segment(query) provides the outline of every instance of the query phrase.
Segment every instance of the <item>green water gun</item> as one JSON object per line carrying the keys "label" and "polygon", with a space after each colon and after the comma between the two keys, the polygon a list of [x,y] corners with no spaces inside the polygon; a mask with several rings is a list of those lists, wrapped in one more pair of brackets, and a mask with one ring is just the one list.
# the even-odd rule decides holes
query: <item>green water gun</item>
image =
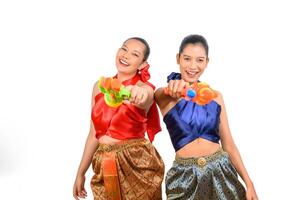
{"label": "green water gun", "polygon": [[126,99],[130,99],[131,93],[130,95],[130,91],[126,89],[124,85],[123,86],[120,80],[116,78],[112,78],[100,77],[98,84],[98,86],[102,94],[103,92],[104,96],[104,99],[106,104],[111,107],[119,107],[122,103],[122,101]]}

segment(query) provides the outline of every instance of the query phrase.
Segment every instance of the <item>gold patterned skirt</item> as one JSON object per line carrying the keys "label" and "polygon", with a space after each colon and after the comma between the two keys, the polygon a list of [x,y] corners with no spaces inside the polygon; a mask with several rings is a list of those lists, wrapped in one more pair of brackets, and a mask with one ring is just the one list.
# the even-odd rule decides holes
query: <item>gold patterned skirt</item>
{"label": "gold patterned skirt", "polygon": [[166,178],[166,192],[168,200],[231,200],[245,200],[246,198],[245,189],[238,179],[237,173],[231,162],[227,153],[221,149],[211,155],[203,157],[196,157],[188,158],[176,157],[172,167],[167,173]]}
{"label": "gold patterned skirt", "polygon": [[[162,200],[162,195],[161,186],[164,175],[164,164],[160,156],[152,144],[147,139],[133,139],[120,142],[121,143],[110,145],[104,144],[100,144],[92,159],[92,167],[95,174],[93,176],[90,184],[93,192],[94,200],[107,200],[111,199],[115,200],[107,191],[108,179],[106,179],[106,173],[110,173],[111,169],[104,173],[105,165],[104,165],[107,155],[114,156],[116,164],[119,186],[116,188],[120,190],[121,198],[123,200]],[[116,189],[113,179],[112,187]],[[106,187],[104,186],[106,181]]]}

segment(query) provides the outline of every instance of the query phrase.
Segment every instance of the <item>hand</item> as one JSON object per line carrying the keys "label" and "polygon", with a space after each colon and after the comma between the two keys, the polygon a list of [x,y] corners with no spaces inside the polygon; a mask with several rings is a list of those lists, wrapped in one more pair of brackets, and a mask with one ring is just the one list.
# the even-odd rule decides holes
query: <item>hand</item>
{"label": "hand", "polygon": [[254,186],[253,185],[248,187],[247,186],[246,195],[247,200],[258,200],[258,199]]}
{"label": "hand", "polygon": [[138,105],[142,105],[146,103],[148,97],[148,93],[146,89],[138,86],[136,85],[128,85],[130,86],[126,86],[126,89],[130,91],[131,95],[130,100],[129,98],[130,103],[132,103]]}
{"label": "hand", "polygon": [[177,99],[183,96],[182,93],[186,86],[187,88],[188,84],[188,83],[181,79],[182,80],[170,80],[167,87],[166,91],[168,95],[172,97]]}
{"label": "hand", "polygon": [[85,176],[77,176],[73,187],[73,197],[77,200],[79,200],[79,196],[81,198],[83,198],[87,197],[87,193],[84,187],[85,180]]}

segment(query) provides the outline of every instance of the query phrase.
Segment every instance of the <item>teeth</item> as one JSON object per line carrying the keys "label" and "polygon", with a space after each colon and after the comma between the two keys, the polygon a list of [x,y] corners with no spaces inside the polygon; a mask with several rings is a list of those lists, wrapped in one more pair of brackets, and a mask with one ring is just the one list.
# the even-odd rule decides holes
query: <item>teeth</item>
{"label": "teeth", "polygon": [[187,73],[190,75],[194,75],[198,73],[196,72],[191,72],[187,71]]}
{"label": "teeth", "polygon": [[129,65],[127,62],[121,59],[120,60],[120,61],[122,64]]}

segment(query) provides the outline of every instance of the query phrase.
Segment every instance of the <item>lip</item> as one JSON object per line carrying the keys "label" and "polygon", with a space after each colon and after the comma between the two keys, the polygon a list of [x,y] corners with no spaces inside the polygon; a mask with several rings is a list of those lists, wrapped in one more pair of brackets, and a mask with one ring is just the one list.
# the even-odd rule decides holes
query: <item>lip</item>
{"label": "lip", "polygon": [[129,67],[130,65],[129,64],[126,60],[122,59],[118,59],[120,65],[124,67]]}
{"label": "lip", "polygon": [[185,71],[188,77],[193,78],[196,76],[198,76],[196,75],[200,72],[196,71]]}

